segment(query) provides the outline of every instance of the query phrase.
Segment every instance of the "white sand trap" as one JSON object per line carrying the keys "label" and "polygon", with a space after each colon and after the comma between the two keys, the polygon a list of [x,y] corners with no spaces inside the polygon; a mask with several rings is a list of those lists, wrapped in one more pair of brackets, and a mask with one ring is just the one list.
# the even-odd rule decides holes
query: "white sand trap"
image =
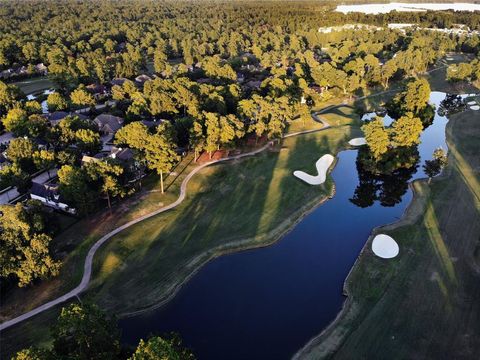
{"label": "white sand trap", "polygon": [[351,146],[361,146],[366,144],[366,139],[362,137],[358,138],[354,138],[352,139],[348,142]]}
{"label": "white sand trap", "polygon": [[374,239],[372,243],[372,249],[374,253],[378,256],[382,258],[388,259],[393,258],[397,256],[399,252],[399,247],[393,238],[387,235],[383,234],[378,234]]}
{"label": "white sand trap", "polygon": [[316,167],[317,169],[318,175],[314,176],[308,174],[302,171],[293,171],[293,175],[311,185],[319,185],[325,182],[326,178],[327,171],[334,161],[334,157],[330,154],[326,154],[321,157],[316,163]]}
{"label": "white sand trap", "polygon": [[471,105],[476,105],[477,103],[478,102],[471,100],[473,101],[470,101],[466,104]]}
{"label": "white sand trap", "polygon": [[469,109],[474,110],[480,110],[480,106],[478,105],[474,105],[469,107],[471,108]]}

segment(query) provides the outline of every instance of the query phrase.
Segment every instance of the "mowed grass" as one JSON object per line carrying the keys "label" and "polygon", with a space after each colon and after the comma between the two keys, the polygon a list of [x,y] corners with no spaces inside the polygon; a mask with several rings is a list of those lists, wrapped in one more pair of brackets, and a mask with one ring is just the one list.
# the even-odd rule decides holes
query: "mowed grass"
{"label": "mowed grass", "polygon": [[21,91],[25,94],[29,94],[36,93],[49,89],[56,88],[55,84],[47,77],[38,77],[15,82],[12,84],[19,87]]}
{"label": "mowed grass", "polygon": [[208,260],[225,252],[269,244],[290,228],[305,212],[331,193],[333,184],[330,177],[324,186],[316,187],[308,186],[293,176],[292,171],[299,169],[314,172],[314,162],[325,153],[337,153],[351,136],[352,128],[347,125],[324,131],[287,139],[280,145],[255,157],[207,168],[193,178],[188,187],[189,194],[184,202],[177,208],[131,227],[110,241],[96,256],[94,266],[95,274],[89,295],[104,308],[120,313],[134,311],[154,305],[171,293],[173,288]]}
{"label": "mowed grass", "polygon": [[[276,240],[296,222],[302,215],[331,193],[333,184],[330,177],[322,187],[310,187],[293,176],[292,171],[299,169],[314,172],[316,160],[326,153],[336,154],[352,136],[359,136],[359,130],[353,117],[344,119],[341,125],[322,131],[285,139],[282,143],[256,156],[209,167],[194,176],[188,186],[188,195],[184,202],[176,208],[135,225],[110,240],[95,256],[93,280],[88,292],[81,296],[94,301],[111,313],[121,314],[139,310],[154,305],[171,294],[175,287],[208,260],[225,252],[258,246],[264,246]],[[102,235],[122,223],[177,199],[179,184],[195,165],[186,160],[176,171],[178,178],[174,181],[170,176],[166,183],[171,184],[166,195],[161,195],[154,179],[149,180],[155,184],[147,184],[148,191],[116,206],[112,217],[105,211],[90,219],[85,219],[74,225],[56,240],[67,255],[60,276],[50,281],[45,281],[33,288],[15,290],[2,305],[2,315],[6,318],[26,311],[64,293],[78,284],[82,275],[84,258],[91,245]],[[2,355],[11,353],[29,343],[47,342],[49,338],[45,319],[58,310],[54,308],[41,317],[35,317],[3,332],[0,341]],[[20,301],[23,295],[28,301]],[[23,333],[21,340],[16,338]]]}
{"label": "mowed grass", "polygon": [[314,345],[301,358],[371,359],[477,359],[480,346],[480,173],[480,114],[472,110],[452,116],[447,128],[447,136],[449,148],[449,164],[443,175],[434,179],[430,185],[426,181],[414,182],[416,197],[406,214],[399,223],[377,229],[374,233],[388,233],[400,244],[400,254],[396,259],[384,260],[374,256],[370,247],[371,237],[346,283],[346,289],[349,295],[345,310],[337,323],[315,340]]}

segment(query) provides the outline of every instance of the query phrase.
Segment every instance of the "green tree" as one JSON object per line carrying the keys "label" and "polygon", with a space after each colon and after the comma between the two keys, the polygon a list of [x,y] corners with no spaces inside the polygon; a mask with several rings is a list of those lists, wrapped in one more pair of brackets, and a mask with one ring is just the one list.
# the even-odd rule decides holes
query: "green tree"
{"label": "green tree", "polygon": [[1,81],[0,82],[0,116],[4,115],[7,111],[16,107],[19,107],[19,102],[23,95],[19,88],[14,85],[8,85]]}
{"label": "green tree", "polygon": [[418,144],[420,141],[420,136],[423,130],[423,127],[421,119],[417,117],[414,117],[412,113],[407,113],[407,114],[394,121],[392,127],[392,142],[394,146],[406,147]]}
{"label": "green tree", "polygon": [[143,123],[139,121],[135,121],[122,127],[115,135],[115,143],[118,145],[126,145],[131,148],[138,150],[143,150],[145,146],[145,142],[149,135],[148,129]]}
{"label": "green tree", "polygon": [[430,86],[427,80],[422,78],[408,82],[405,91],[401,94],[403,99],[401,101],[402,106],[405,110],[410,112],[417,113],[428,105],[431,89],[430,91]]}
{"label": "green tree", "polygon": [[83,360],[96,360],[117,359],[120,353],[119,332],[114,322],[106,316],[97,306],[86,303],[81,305],[77,304],[72,304],[67,307],[63,308],[57,322],[52,328],[53,344],[53,350],[55,357],[60,359]]}
{"label": "green tree", "polygon": [[0,220],[0,256],[1,265],[0,268],[0,273],[3,278],[13,275],[18,279],[18,285],[21,287],[28,285],[35,279],[40,278],[42,279],[57,275],[60,267],[60,262],[55,261],[50,255],[49,248],[51,237],[45,233],[46,229],[46,224],[41,214],[41,206],[35,202],[31,202],[29,207],[24,208],[22,204],[18,203],[15,205],[0,205],[0,211],[1,215]]}
{"label": "green tree", "polygon": [[48,120],[44,117],[40,115],[36,114],[32,114],[34,115],[30,115],[28,119],[27,126],[28,135],[33,138],[41,138],[43,139],[47,133],[49,128],[49,124]]}
{"label": "green tree", "polygon": [[194,162],[196,162],[198,158],[199,154],[199,152],[203,150],[205,143],[205,136],[203,126],[201,122],[197,120],[195,120],[189,132],[189,143],[190,147],[194,149]]}
{"label": "green tree", "polygon": [[161,192],[164,193],[163,173],[171,171],[174,165],[178,162],[180,158],[175,151],[176,147],[172,134],[172,129],[170,123],[163,123],[157,128],[157,132],[146,139],[145,150],[145,158],[147,162],[147,166],[151,169],[156,171],[160,175],[161,185]]}
{"label": "green tree", "polygon": [[95,181],[99,181],[100,183],[101,192],[106,196],[110,213],[111,213],[111,197],[115,197],[120,196],[122,197],[126,195],[126,192],[121,185],[119,180],[119,176],[123,173],[123,169],[121,166],[104,161],[99,161],[97,162],[92,162],[85,165],[86,170],[90,178]]}
{"label": "green tree", "polygon": [[35,151],[33,155],[33,159],[35,166],[39,169],[47,169],[49,176],[50,174],[50,169],[55,165],[56,161],[55,157],[55,153],[52,151],[42,149],[42,150]]}
{"label": "green tree", "polygon": [[98,198],[98,189],[92,189],[89,185],[89,178],[84,169],[68,164],[61,167],[58,172],[59,184],[59,189],[61,194],[69,205],[77,210],[79,214],[86,215],[95,209]]}
{"label": "green tree", "polygon": [[37,101],[32,100],[26,102],[24,107],[27,112],[29,115],[36,114],[41,114],[42,112],[42,108],[41,104]]}
{"label": "green tree", "polygon": [[7,149],[7,157],[14,163],[20,165],[21,169],[27,172],[31,172],[33,169],[33,154],[35,150],[35,145],[31,140],[23,138],[16,138],[12,139]]}
{"label": "green tree", "polygon": [[29,349],[24,349],[16,353],[11,359],[12,360],[45,360],[50,359],[51,355],[48,351],[40,349],[32,348],[27,348]]}
{"label": "green tree", "polygon": [[364,124],[361,128],[365,135],[365,138],[368,146],[375,159],[378,160],[387,152],[390,145],[389,135],[383,124],[383,119],[377,118],[373,120]]}
{"label": "green tree", "polygon": [[77,140],[77,144],[80,151],[83,153],[85,152],[92,155],[98,153],[101,149],[101,143],[99,134],[90,129],[80,129],[75,132],[75,136]]}
{"label": "green tree", "polygon": [[189,351],[183,348],[179,339],[175,337],[171,339],[164,339],[156,336],[151,338],[147,341],[141,340],[135,352],[129,360],[193,360],[194,358],[193,354]]}
{"label": "green tree", "polygon": [[81,106],[86,106],[91,107],[95,105],[95,100],[93,96],[88,92],[86,91],[84,87],[79,87],[70,94],[70,97],[71,101],[74,105]]}
{"label": "green tree", "polygon": [[59,93],[58,92],[54,92],[50,94],[49,94],[47,98],[47,104],[49,111],[57,111],[64,110],[68,109],[68,104],[64,97]]}
{"label": "green tree", "polygon": [[20,108],[14,108],[9,110],[7,114],[2,121],[6,131],[12,131],[15,135],[19,136],[23,136],[27,134],[27,125],[28,119],[27,115],[28,115],[26,111]]}

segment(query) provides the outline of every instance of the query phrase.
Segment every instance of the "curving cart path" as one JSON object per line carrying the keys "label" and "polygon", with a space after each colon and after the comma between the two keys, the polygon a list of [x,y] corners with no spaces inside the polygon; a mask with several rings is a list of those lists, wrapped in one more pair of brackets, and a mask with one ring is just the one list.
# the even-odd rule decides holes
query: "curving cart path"
{"label": "curving cart path", "polygon": [[[183,181],[180,188],[180,194],[176,201],[168,205],[137,218],[118,227],[105,235],[96,242],[90,249],[86,257],[84,264],[84,272],[80,284],[70,291],[63,295],[38,307],[19,316],[4,322],[0,326],[0,331],[4,330],[70,299],[76,297],[88,287],[91,278],[93,258],[99,248],[112,237],[124,230],[142,221],[176,207],[185,200],[188,183],[193,176],[204,168],[211,165],[238,159],[255,155],[267,149],[271,145],[271,141],[262,147],[253,151],[208,162],[198,166],[189,173]],[[286,138],[325,130],[331,127],[329,123],[323,119],[318,115],[339,107],[344,106],[347,102],[342,103],[328,106],[318,111],[310,113],[312,117],[315,121],[323,124],[322,128],[302,131],[288,134],[281,138]],[[395,91],[395,89],[392,89],[356,98],[355,101]],[[430,71],[438,70],[438,68]]]}
{"label": "curving cart path", "polygon": [[[4,330],[10,327],[34,316],[57,305],[77,296],[87,288],[90,282],[92,270],[92,265],[94,256],[99,248],[112,237],[124,230],[144,220],[174,208],[183,202],[186,196],[188,183],[192,177],[204,168],[211,165],[256,155],[271,146],[271,141],[262,147],[253,151],[204,163],[198,166],[191,171],[182,182],[180,188],[180,194],[176,201],[168,205],[137,218],[118,227],[105,235],[96,242],[89,250],[85,260],[83,277],[79,285],[65,294],[28,312],[10,320],[3,322],[0,326],[0,331]],[[323,128],[297,132],[286,135],[282,138],[286,138],[320,131],[327,130],[331,126],[317,115],[336,107],[330,106],[312,114],[314,120],[323,124]]]}

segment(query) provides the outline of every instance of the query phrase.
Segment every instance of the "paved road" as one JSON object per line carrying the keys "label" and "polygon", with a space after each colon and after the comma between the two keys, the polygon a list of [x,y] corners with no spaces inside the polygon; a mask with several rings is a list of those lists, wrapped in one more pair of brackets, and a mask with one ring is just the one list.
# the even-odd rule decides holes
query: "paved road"
{"label": "paved road", "polygon": [[[95,254],[100,247],[111,238],[122,231],[144,220],[174,208],[184,201],[186,195],[188,183],[192,177],[204,168],[211,165],[256,155],[271,146],[271,141],[268,144],[256,150],[246,153],[211,161],[198,166],[189,173],[182,183],[180,189],[180,194],[176,201],[164,207],[135,219],[117,228],[100,238],[90,249],[86,257],[84,265],[84,273],[81,281],[79,285],[67,293],[28,312],[24,314],[0,324],[0,331],[4,330],[55,306],[77,296],[88,287],[91,277],[93,259]],[[330,126],[325,120],[318,118],[317,114],[333,108],[329,107],[316,113],[312,113],[313,118],[317,121],[322,123],[323,127],[318,129],[302,131],[286,135],[285,138],[313,132],[322,131],[330,127]]]}

